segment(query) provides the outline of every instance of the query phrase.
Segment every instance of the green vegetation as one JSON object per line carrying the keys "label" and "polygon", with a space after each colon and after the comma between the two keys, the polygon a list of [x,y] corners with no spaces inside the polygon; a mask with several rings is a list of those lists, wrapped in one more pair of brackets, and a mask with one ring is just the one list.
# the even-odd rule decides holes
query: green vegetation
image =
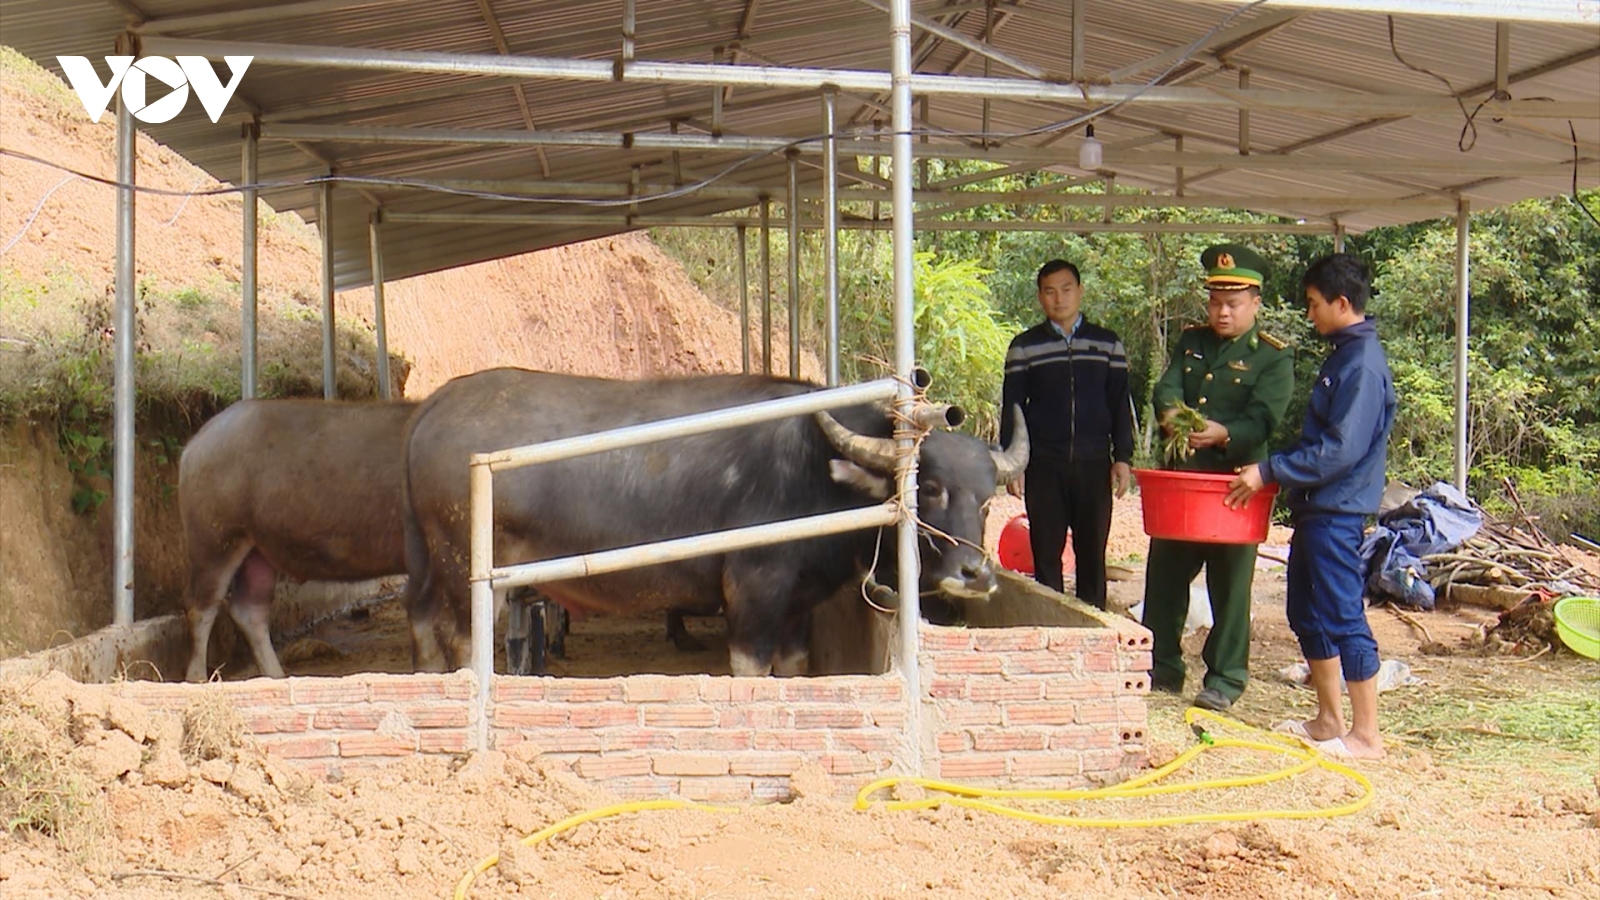
{"label": "green vegetation", "polygon": [[[1298,391],[1274,443],[1281,446],[1297,436],[1309,384],[1327,349],[1305,320],[1296,280],[1312,259],[1333,250],[1330,236],[1229,235],[1230,224],[1279,221],[1245,212],[1172,209],[1120,209],[1117,221],[1215,221],[1215,234],[1075,234],[1067,232],[923,232],[918,246],[918,360],[933,373],[939,398],[963,404],[977,421],[978,433],[992,437],[1003,348],[1011,335],[1039,318],[1033,279],[1040,264],[1056,256],[1082,267],[1088,316],[1118,331],[1127,347],[1141,434],[1140,464],[1152,463],[1161,451],[1148,405],[1153,385],[1168,361],[1168,340],[1186,324],[1205,320],[1199,254],[1206,245],[1229,238],[1250,244],[1274,261],[1261,312],[1262,325],[1296,345]],[[1600,229],[1568,197],[1526,202],[1472,217],[1470,493],[1494,513],[1510,511],[1503,482],[1509,479],[1545,529],[1560,538],[1570,530],[1600,536],[1600,281]],[[1402,409],[1390,447],[1390,476],[1421,486],[1453,476],[1454,221],[1436,220],[1352,235],[1346,245],[1374,265],[1376,296],[1372,304],[1394,370]],[[887,236],[849,230],[840,235],[842,366],[848,378],[878,375],[864,360],[889,358],[891,274]],[[736,246],[731,230],[657,229],[651,234],[715,300],[737,309]],[[1102,208],[984,204],[950,215],[972,221],[1100,219]],[[803,340],[821,348],[820,238],[807,232],[802,243]],[[1056,175],[999,176],[969,185],[972,191],[1017,191],[1047,185]],[[775,226],[771,251],[776,306],[785,298],[787,235]],[[935,182],[983,171],[985,165],[929,160],[929,180]],[[757,256],[753,231],[748,263],[753,309],[759,310]],[[1581,195],[1591,209],[1600,209],[1600,190]],[[866,204],[854,204],[845,215],[871,215]],[[1097,193],[1095,188],[1065,187],[1067,192]]]}

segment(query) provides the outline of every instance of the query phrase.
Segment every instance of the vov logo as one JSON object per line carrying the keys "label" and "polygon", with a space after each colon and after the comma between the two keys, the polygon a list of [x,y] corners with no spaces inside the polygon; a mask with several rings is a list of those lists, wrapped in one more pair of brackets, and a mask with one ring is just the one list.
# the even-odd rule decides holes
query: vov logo
{"label": "vov logo", "polygon": [[[149,56],[135,60],[135,56],[106,56],[106,61],[111,71],[111,79],[103,84],[88,58],[81,56],[57,56],[58,60],[92,120],[98,122],[120,86],[124,102],[136,119],[151,124],[165,123],[176,117],[187,103],[191,85],[212,122],[217,123],[254,56],[223,56],[231,71],[231,81],[223,85],[205,56],[177,56],[175,62],[167,57]],[[147,104],[147,84],[150,77],[172,89],[169,94]]]}

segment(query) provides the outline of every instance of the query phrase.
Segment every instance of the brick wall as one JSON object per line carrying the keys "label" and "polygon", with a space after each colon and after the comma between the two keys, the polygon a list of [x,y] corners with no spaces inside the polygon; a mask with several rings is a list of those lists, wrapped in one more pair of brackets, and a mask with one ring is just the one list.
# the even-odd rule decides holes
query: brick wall
{"label": "brick wall", "polygon": [[[673,796],[712,801],[788,799],[793,775],[808,761],[820,766],[837,794],[848,794],[875,778],[912,771],[917,749],[929,776],[981,782],[1066,784],[1144,764],[1150,635],[1137,625],[1107,621],[1100,627],[949,628],[925,625],[921,632],[921,736],[908,735],[908,700],[898,674],[784,679],[645,675],[600,679],[494,677],[486,726],[491,747],[502,750],[526,744],[627,799]],[[153,708],[180,711],[206,690],[229,696],[263,749],[319,776],[331,776],[417,754],[467,753],[476,738],[477,682],[467,671],[445,675],[362,675],[339,678],[295,678],[200,685],[123,682],[112,690]]]}
{"label": "brick wall", "polygon": [[831,776],[835,793],[847,793],[890,771],[908,754],[907,699],[898,676],[834,676],[796,679],[642,675],[607,680],[495,677],[491,731],[491,744],[500,749],[531,742],[547,757],[568,762],[579,775],[597,781],[626,799],[678,796],[696,800],[789,799],[791,777],[806,761],[815,761]]}
{"label": "brick wall", "polygon": [[1107,621],[1107,628],[1042,627],[974,628],[922,626],[920,664],[923,685],[922,746],[926,772],[943,779],[1062,786],[1110,777],[1146,764],[1147,696],[1151,661],[1149,633],[1135,623]]}

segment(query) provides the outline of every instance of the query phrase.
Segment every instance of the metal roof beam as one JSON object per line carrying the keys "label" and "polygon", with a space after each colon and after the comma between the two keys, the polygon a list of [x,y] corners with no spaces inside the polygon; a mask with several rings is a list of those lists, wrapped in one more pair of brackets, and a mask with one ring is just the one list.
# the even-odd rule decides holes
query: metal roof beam
{"label": "metal roof beam", "polygon": [[[1300,11],[1286,10],[1269,10],[1265,14],[1225,29],[1193,49],[1188,44],[1170,48],[1140,61],[1108,72],[1104,77],[1113,84],[1147,71],[1172,65],[1185,57],[1203,54],[1220,57],[1258,42],[1292,23],[1306,14]],[[1174,70],[1169,77],[1181,77],[1181,72]]]}
{"label": "metal roof beam", "polygon": [[[878,71],[642,61],[617,65],[608,61],[343,48],[252,42],[206,41],[156,36],[145,40],[146,52],[162,55],[254,56],[258,63],[353,69],[414,71],[604,82],[618,81],[662,84],[745,85],[754,87],[817,89],[830,84],[845,90],[888,91],[890,74]],[[908,81],[916,94],[1019,98],[1060,102],[1123,103],[1272,110],[1317,111],[1351,114],[1456,114],[1459,109],[1456,97],[1431,95],[1352,94],[1347,92],[1207,89],[1137,85],[1059,85],[1026,80],[947,75],[912,74]],[[1600,119],[1600,106],[1587,101],[1490,101],[1483,108],[1489,116]]]}
{"label": "metal roof beam", "polygon": [[[1426,16],[1440,16],[1452,18],[1480,18],[1583,25],[1600,25],[1600,7],[1590,0],[1273,0],[1273,6],[1346,12]],[[1206,0],[1214,5],[1225,3],[1231,5],[1234,0]]]}
{"label": "metal roof beam", "polygon": [[[1181,222],[1106,222],[1099,221],[1001,222],[952,221],[918,217],[915,228],[926,231],[1171,233],[1262,234],[1330,234],[1335,229],[1332,224]],[[618,230],[631,230],[650,227],[759,227],[759,218],[735,216],[656,216],[487,213],[477,214],[385,212],[384,221],[391,224],[449,224],[500,228],[510,225],[560,225],[607,227]],[[845,218],[838,224],[841,229],[883,231],[892,228],[892,221]],[[812,230],[822,227],[820,223],[802,221],[800,228]]]}
{"label": "metal roof beam", "polygon": [[[486,129],[461,129],[263,124],[261,139],[366,143],[559,146],[636,150],[688,150],[736,153],[776,153],[794,147],[805,153],[822,153],[822,141],[748,136],[711,136],[696,134],[543,131],[533,132]],[[1240,169],[1367,172],[1399,174],[1526,175],[1543,176],[1570,171],[1572,163],[1564,161],[1518,163],[1449,158],[1394,159],[1351,156],[1304,157],[1275,154],[1178,153],[1167,151],[1107,151],[1103,170],[1116,172],[1130,168],[1205,167]],[[952,159],[989,159],[1062,165],[1059,152],[999,146],[987,149],[929,144],[919,146],[919,156]],[[883,155],[883,146],[867,140],[841,140],[840,153],[865,156]],[[1600,168],[1600,160],[1588,159],[1578,161],[1583,169]]]}
{"label": "metal roof beam", "polygon": [[[945,26],[931,19],[912,13],[911,22],[917,27],[944,40],[999,63],[1030,77],[1041,80],[1060,80],[1061,74],[1053,75],[1045,69],[1022,60],[982,40],[971,38],[956,29]],[[886,14],[889,10],[888,4],[880,0],[855,0]],[[939,9],[940,14],[951,10]]]}
{"label": "metal roof beam", "polygon": [[302,2],[251,6],[242,9],[147,19],[133,28],[134,32],[144,35],[172,34],[183,31],[195,31],[276,21],[337,11],[352,7],[369,5],[355,0],[302,0]]}
{"label": "metal roof beam", "polygon": [[[497,51],[503,56],[511,56],[510,49],[502,28],[493,10],[491,0],[477,0],[480,13],[488,28]],[[527,130],[532,131],[537,129],[525,92],[524,85],[519,81],[511,84],[515,99]],[[540,164],[542,176],[549,177],[551,169],[544,149],[540,148],[535,150]]]}

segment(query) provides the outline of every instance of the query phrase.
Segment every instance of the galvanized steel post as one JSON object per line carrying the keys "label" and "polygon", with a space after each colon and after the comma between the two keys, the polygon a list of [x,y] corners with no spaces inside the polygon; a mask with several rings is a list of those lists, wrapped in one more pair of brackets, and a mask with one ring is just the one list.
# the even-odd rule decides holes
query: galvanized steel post
{"label": "galvanized steel post", "polygon": [[740,295],[741,357],[743,373],[749,374],[751,370],[751,345],[749,332],[750,324],[750,304],[747,265],[747,227],[742,224],[735,227],[737,243],[737,267]]}
{"label": "galvanized steel post", "polygon": [[383,257],[381,239],[382,210],[372,212],[369,221],[371,268],[371,277],[373,293],[375,338],[377,354],[378,397],[384,400],[391,400],[390,365],[386,333]]}
{"label": "galvanized steel post", "polygon": [[787,280],[789,334],[789,377],[798,379],[800,371],[800,295],[799,272],[800,236],[800,206],[798,182],[798,151],[791,150],[787,155],[788,172],[786,209],[788,222]]}
{"label": "galvanized steel post", "polygon": [[259,123],[252,122],[243,126],[241,171],[243,184],[241,195],[243,207],[242,222],[241,289],[241,399],[251,399],[257,395],[257,320],[258,298],[257,275],[258,225],[259,212],[258,193],[254,187],[258,179],[258,159]]}
{"label": "galvanized steel post", "polygon": [[113,625],[131,626],[134,615],[134,464],[135,432],[134,426],[135,282],[136,131],[131,111],[118,93],[116,115],[116,245],[114,286],[113,483]]}
{"label": "galvanized steel post", "polygon": [[[914,403],[911,381],[915,364],[913,268],[913,168],[911,67],[911,23],[910,0],[892,0],[891,24],[892,114],[892,239],[895,357],[895,372],[901,380],[896,403],[897,411],[909,419]],[[920,616],[918,539],[916,526],[917,502],[917,464],[914,440],[901,438],[898,480],[899,501],[905,513],[897,528],[900,647],[900,664],[908,696],[908,728],[912,768],[920,774],[922,763],[920,736],[921,687],[918,666]]]}
{"label": "galvanized steel post", "polygon": [[763,374],[770,375],[773,371],[772,348],[770,239],[770,197],[763,194],[760,199],[759,236],[760,241],[759,260],[761,272],[762,346]]}
{"label": "galvanized steel post", "polygon": [[840,380],[839,350],[838,207],[837,172],[836,104],[837,90],[827,85],[823,93],[823,111],[825,139],[823,159],[824,181],[823,186],[824,226],[824,273],[826,316],[826,383],[829,387],[838,385]]}
{"label": "galvanized steel post", "polygon": [[488,461],[474,456],[470,462],[469,493],[470,536],[469,565],[472,650],[470,664],[478,684],[476,736],[476,749],[486,750],[488,746],[488,710],[493,678],[493,647],[494,591],[492,582],[493,556],[493,504],[492,471]]}
{"label": "galvanized steel post", "polygon": [[1469,261],[1470,201],[1462,196],[1458,201],[1456,229],[1457,242],[1456,253],[1456,326],[1454,464],[1454,487],[1465,492],[1468,467],[1469,408],[1468,382],[1469,312]]}
{"label": "galvanized steel post", "polygon": [[319,229],[321,237],[322,265],[322,299],[323,384],[325,399],[337,399],[337,382],[336,375],[337,355],[334,298],[334,256],[332,180],[322,182],[319,194]]}

